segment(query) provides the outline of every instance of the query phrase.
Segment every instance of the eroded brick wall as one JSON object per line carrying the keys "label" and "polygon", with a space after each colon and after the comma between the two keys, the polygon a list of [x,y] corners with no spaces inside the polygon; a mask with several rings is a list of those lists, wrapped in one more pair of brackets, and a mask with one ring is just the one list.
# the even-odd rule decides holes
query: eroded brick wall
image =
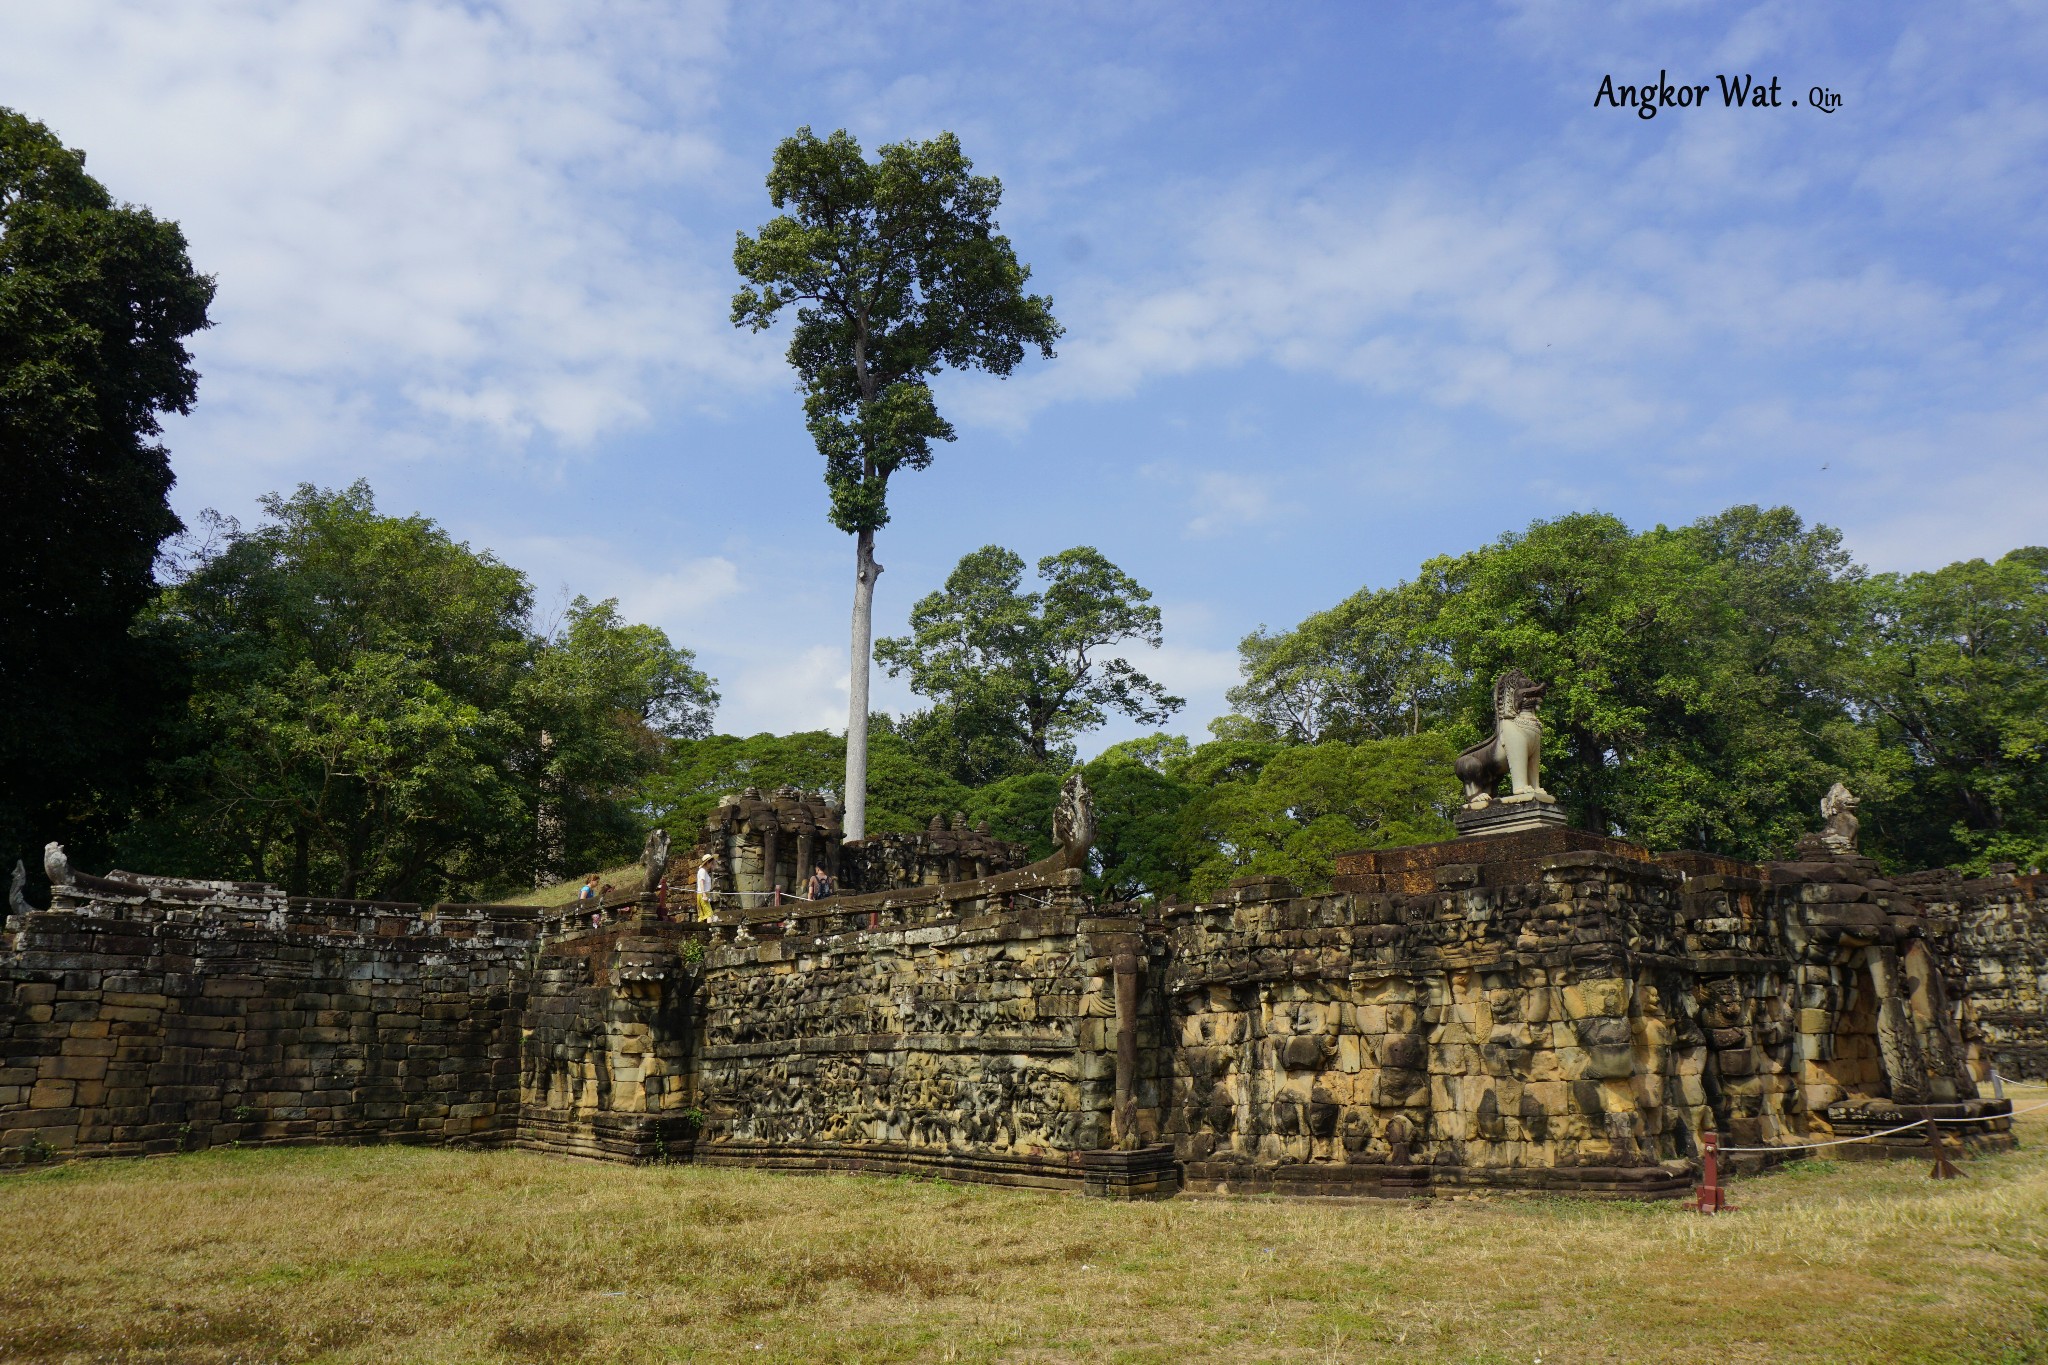
{"label": "eroded brick wall", "polygon": [[0,958],[0,1164],[71,1155],[135,1155],[215,1146],[372,1140],[497,1142],[509,1138],[518,1113],[518,1022],[525,1003],[526,961],[537,924],[515,911],[286,900],[269,888],[179,895],[103,883],[9,924]]}

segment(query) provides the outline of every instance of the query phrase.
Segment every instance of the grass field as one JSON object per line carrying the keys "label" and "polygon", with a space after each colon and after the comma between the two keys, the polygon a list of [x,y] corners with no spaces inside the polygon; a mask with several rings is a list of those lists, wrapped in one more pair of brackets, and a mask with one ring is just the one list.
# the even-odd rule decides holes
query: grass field
{"label": "grass field", "polygon": [[1922,1164],[1804,1163],[1733,1187],[1741,1211],[1707,1219],[1677,1207],[1503,1197],[1363,1205],[1181,1199],[1153,1206],[879,1178],[776,1176],[685,1167],[617,1168],[518,1153],[379,1148],[240,1151],[59,1167],[0,1179],[0,1361],[541,1361],[1224,1360],[1545,1362],[2048,1361],[2048,1110],[2020,1120],[2024,1151],[1965,1163],[1967,1180],[1931,1183]]}

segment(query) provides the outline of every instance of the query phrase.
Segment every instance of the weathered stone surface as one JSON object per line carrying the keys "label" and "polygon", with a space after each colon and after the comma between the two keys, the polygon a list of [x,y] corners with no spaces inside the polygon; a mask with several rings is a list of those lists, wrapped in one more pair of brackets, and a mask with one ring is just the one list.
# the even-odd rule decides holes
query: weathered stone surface
{"label": "weathered stone surface", "polygon": [[[246,1145],[324,1141],[504,1141],[518,1115],[517,1024],[524,1006],[525,960],[540,927],[533,911],[515,908],[385,906],[285,898],[272,887],[73,874],[50,911],[14,915],[0,941],[0,1031],[9,1061],[0,1090],[0,1130],[24,1129],[19,1138],[0,1138],[0,1163],[19,1162],[49,1146],[74,1155],[137,1155],[237,1142]],[[22,1116],[40,1111],[73,1115],[60,1142]]]}
{"label": "weathered stone surface", "polygon": [[1752,866],[1699,854],[1665,856],[1577,831],[1548,829],[1345,856],[1339,892],[1303,898],[1282,881],[1247,878],[1213,904],[1134,910],[1086,903],[1077,868],[1044,866],[680,922],[489,908],[288,900],[270,887],[73,873],[51,912],[15,913],[0,940],[0,1160],[181,1150],[227,1141],[509,1141],[577,1156],[919,1173],[1137,1197],[1169,1193],[1182,1171],[1193,1189],[1392,1196],[1491,1186],[1650,1197],[1685,1190],[1702,1131],[1748,1146],[1887,1126],[1870,1116],[1933,1107],[1969,1143],[2010,1141],[1980,1078],[2048,1074],[2048,931],[2038,878],[1884,877],[1855,857]]}

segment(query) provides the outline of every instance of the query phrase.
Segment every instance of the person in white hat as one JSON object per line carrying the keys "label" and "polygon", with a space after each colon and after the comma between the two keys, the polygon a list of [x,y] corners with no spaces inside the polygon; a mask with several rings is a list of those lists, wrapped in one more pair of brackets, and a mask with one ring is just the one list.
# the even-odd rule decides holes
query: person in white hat
{"label": "person in white hat", "polygon": [[695,889],[698,917],[701,921],[710,919],[712,911],[711,895],[713,888],[713,878],[712,867],[714,860],[712,854],[705,854],[700,858],[695,879]]}

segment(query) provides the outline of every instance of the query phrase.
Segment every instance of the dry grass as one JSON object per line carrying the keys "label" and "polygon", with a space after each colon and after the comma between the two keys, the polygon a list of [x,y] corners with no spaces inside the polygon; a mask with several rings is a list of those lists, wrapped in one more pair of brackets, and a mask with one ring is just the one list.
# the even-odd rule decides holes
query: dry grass
{"label": "dry grass", "polygon": [[1930,1183],[1921,1164],[1806,1164],[1734,1187],[1742,1211],[1709,1220],[1676,1207],[1507,1198],[1357,1205],[1184,1199],[1151,1206],[897,1180],[782,1176],[677,1167],[622,1169],[529,1155],[384,1148],[248,1151],[58,1168],[0,1179],[0,1358],[9,1361],[403,1361],[1358,1360],[1518,1362],[2048,1361],[2048,1110],[2021,1120],[2025,1151],[1966,1163],[1967,1180]]}
{"label": "dry grass", "polygon": [[[575,902],[586,873],[555,884],[522,894],[490,897],[491,903],[552,909]],[[637,862],[601,871],[600,886],[608,882],[616,888],[641,885],[644,873],[641,864]]]}

